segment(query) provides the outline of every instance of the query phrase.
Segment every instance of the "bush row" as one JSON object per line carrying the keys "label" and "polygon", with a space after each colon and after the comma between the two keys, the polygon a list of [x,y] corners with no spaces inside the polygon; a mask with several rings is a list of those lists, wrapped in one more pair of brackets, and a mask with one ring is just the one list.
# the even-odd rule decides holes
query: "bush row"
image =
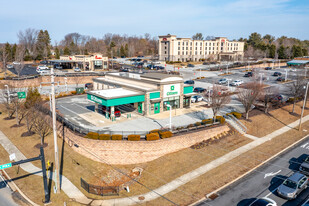
{"label": "bush row", "polygon": [[114,134],[113,135],[107,134],[100,134],[93,132],[89,132],[85,137],[85,138],[99,140],[122,140],[123,135],[122,137],[122,135]]}
{"label": "bush row", "polygon": [[237,112],[232,112],[225,114],[228,115],[232,115],[236,117],[238,119],[240,119],[242,116],[242,114]]}

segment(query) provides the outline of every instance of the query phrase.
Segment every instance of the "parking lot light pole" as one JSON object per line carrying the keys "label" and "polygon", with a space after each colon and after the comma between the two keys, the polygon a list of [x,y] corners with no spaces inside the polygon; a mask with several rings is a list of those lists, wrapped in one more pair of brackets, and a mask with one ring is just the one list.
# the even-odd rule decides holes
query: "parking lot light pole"
{"label": "parking lot light pole", "polygon": [[301,129],[301,124],[304,111],[307,99],[308,90],[309,82],[307,82],[306,87],[305,96],[302,109],[301,115],[299,123],[299,132]]}
{"label": "parking lot light pole", "polygon": [[68,91],[67,78],[66,77],[64,78],[65,82],[65,89],[67,93]]}
{"label": "parking lot light pole", "polygon": [[170,132],[172,129],[172,117],[171,119],[172,113],[172,109],[171,105],[167,104],[166,106],[169,108],[170,112],[169,124]]}
{"label": "parking lot light pole", "polygon": [[285,69],[286,73],[285,76],[285,80],[286,82],[288,77],[287,74],[288,76],[287,71],[289,70]]}
{"label": "parking lot light pole", "polygon": [[262,85],[263,75],[263,73],[260,73],[260,85]]}
{"label": "parking lot light pole", "polygon": [[7,88],[8,102],[9,104],[10,102],[10,97],[9,86],[7,85],[3,85]]}

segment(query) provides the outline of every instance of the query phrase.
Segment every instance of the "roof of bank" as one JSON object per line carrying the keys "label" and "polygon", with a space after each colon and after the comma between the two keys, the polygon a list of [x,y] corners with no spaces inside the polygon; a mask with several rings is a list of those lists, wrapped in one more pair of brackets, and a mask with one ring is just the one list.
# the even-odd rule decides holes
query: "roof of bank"
{"label": "roof of bank", "polygon": [[114,89],[102,90],[98,90],[87,92],[90,94],[92,94],[100,96],[106,99],[109,99],[123,97],[129,96],[142,95],[142,93],[126,89],[122,88],[116,88]]}
{"label": "roof of bank", "polygon": [[161,80],[171,78],[177,78],[177,80],[183,80],[183,78],[182,77],[178,75],[174,75],[159,73],[148,73],[140,75],[141,78],[145,78],[154,79]]}

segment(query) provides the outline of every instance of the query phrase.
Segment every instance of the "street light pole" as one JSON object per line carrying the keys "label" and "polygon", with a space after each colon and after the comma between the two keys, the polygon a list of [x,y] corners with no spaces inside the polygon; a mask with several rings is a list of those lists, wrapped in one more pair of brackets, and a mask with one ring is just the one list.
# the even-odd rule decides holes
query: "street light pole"
{"label": "street light pole", "polygon": [[10,102],[10,97],[9,86],[7,85],[4,86],[7,88],[8,102],[9,104]]}
{"label": "street light pole", "polygon": [[53,129],[54,144],[55,160],[55,170],[56,180],[55,189],[56,193],[60,194],[60,178],[59,165],[59,161],[58,148],[57,141],[56,122],[56,110],[55,97],[55,93],[54,70],[52,66],[51,71],[51,88],[52,106],[52,111]]}
{"label": "street light pole", "polygon": [[68,92],[67,79],[66,77],[64,78],[65,82],[65,88],[66,92]]}
{"label": "street light pole", "polygon": [[172,109],[171,105],[167,104],[166,106],[168,107],[170,111],[170,115],[169,122],[170,132],[172,129],[172,119],[171,121],[172,111],[171,113]]}
{"label": "street light pole", "polygon": [[308,90],[309,82],[307,82],[305,94],[305,96],[302,109],[301,115],[299,123],[299,132],[301,129],[301,124],[304,111],[307,99]]}

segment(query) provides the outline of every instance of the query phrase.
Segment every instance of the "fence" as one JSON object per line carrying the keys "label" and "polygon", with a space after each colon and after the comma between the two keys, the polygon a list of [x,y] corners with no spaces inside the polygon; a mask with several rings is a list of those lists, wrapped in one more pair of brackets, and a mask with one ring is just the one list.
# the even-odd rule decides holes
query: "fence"
{"label": "fence", "polygon": [[89,184],[84,180],[81,177],[81,187],[83,188],[89,193],[102,196],[110,196],[119,195],[119,186],[98,186]]}

